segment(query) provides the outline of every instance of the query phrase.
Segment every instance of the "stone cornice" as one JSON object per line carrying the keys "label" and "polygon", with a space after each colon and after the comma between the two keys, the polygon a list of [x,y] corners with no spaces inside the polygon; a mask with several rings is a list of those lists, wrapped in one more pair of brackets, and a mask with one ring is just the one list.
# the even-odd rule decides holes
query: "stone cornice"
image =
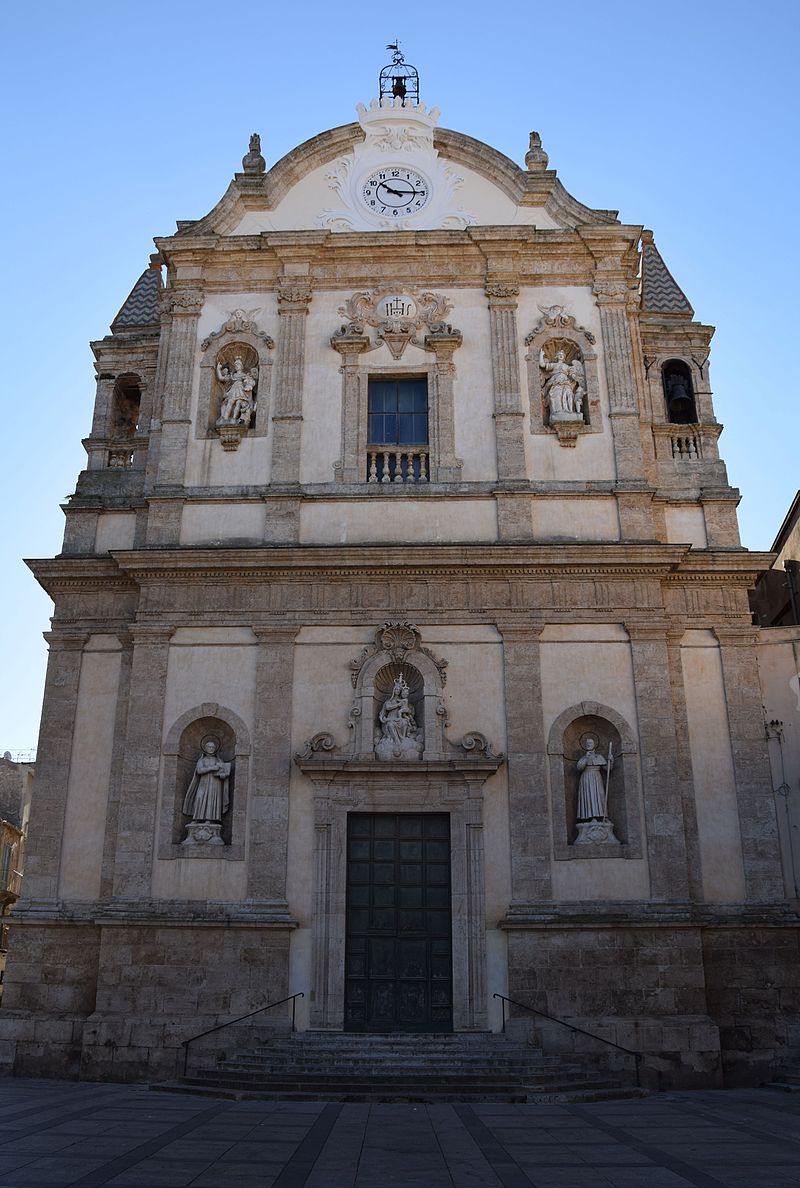
{"label": "stone cornice", "polygon": [[52,597],[65,592],[101,590],[134,593],[144,585],[194,583],[205,579],[246,584],[275,581],[378,580],[393,578],[432,580],[462,579],[593,580],[607,581],[631,579],[678,584],[752,585],[760,573],[769,568],[773,555],[742,550],[696,551],[687,546],[638,543],[544,543],[538,544],[506,544],[359,546],[287,546],[236,548],[193,548],[120,550],[108,558],[66,557],[27,561],[38,582]]}
{"label": "stone cornice", "polygon": [[562,904],[512,904],[497,926],[505,930],[576,930],[625,927],[652,928],[656,927],[715,928],[749,928],[782,927],[800,928],[800,920],[785,903],[754,905],[745,904],[715,905],[684,903],[657,903],[646,901],[632,901],[623,903],[610,902]]}

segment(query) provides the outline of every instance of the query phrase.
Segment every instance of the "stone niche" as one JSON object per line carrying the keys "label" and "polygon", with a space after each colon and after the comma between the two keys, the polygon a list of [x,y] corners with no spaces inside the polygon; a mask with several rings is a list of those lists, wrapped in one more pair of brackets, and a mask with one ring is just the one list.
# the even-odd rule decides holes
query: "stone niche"
{"label": "stone niche", "polygon": [[[158,858],[215,858],[243,860],[250,749],[249,733],[243,721],[231,711],[214,703],[204,703],[180,717],[173,725],[164,744]],[[190,819],[183,812],[184,801],[204,742],[208,737],[217,740],[219,758],[231,765],[228,790],[229,808],[222,816],[221,845],[187,845],[187,825]]]}
{"label": "stone niche", "polygon": [[[420,631],[408,621],[389,621],[376,631],[375,639],[349,667],[355,696],[350,716],[351,737],[348,746],[339,746],[331,733],[323,730],[309,739],[294,760],[314,786],[315,849],[312,930],[313,992],[311,1006],[311,1027],[340,1031],[344,1021],[344,993],[347,817],[349,812],[441,812],[450,817],[453,969],[453,1025],[455,1030],[484,1030],[487,1026],[485,885],[484,871],[483,806],[484,785],[503,762],[480,731],[471,731],[456,744],[445,736],[446,710],[443,695],[447,665],[422,645]],[[376,742],[382,713],[399,677],[405,682],[422,750],[378,757]]]}
{"label": "stone niche", "polygon": [[[642,849],[638,750],[634,733],[623,717],[610,707],[590,702],[583,702],[564,711],[552,726],[548,742],[548,751],[553,802],[553,843],[555,859],[604,858],[642,858]],[[578,788],[580,776],[577,764],[584,751],[582,741],[593,735],[600,755],[607,757],[611,745],[613,752],[613,761],[608,782],[607,817],[613,825],[613,835],[592,844],[579,844],[578,811]],[[602,777],[605,783],[606,771],[603,767]]]}

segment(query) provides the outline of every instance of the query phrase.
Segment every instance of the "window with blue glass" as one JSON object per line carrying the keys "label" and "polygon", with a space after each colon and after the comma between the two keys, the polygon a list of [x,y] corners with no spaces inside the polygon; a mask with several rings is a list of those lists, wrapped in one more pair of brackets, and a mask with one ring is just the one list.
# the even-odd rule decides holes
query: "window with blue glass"
{"label": "window with blue glass", "polygon": [[427,377],[370,379],[368,389],[368,482],[411,482],[428,481],[428,394]]}

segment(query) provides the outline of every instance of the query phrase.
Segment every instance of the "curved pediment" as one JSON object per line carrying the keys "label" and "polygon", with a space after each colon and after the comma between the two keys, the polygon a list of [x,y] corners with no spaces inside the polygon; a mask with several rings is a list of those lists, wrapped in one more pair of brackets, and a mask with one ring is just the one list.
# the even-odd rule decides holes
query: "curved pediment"
{"label": "curved pediment", "polygon": [[409,108],[386,99],[358,109],[359,121],[323,132],[290,151],[266,173],[248,171],[237,174],[220,203],[200,221],[179,224],[179,235],[251,235],[266,232],[325,230],[336,232],[455,229],[489,225],[525,225],[554,230],[572,229],[579,225],[616,222],[616,211],[592,210],[571,197],[547,165],[547,157],[534,133],[526,170],[490,146],[461,133],[437,127],[439,112],[419,104]]}

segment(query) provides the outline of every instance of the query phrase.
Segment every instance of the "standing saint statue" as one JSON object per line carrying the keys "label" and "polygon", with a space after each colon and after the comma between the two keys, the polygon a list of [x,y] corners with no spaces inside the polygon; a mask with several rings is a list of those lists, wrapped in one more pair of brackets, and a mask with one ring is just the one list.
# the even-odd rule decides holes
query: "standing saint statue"
{"label": "standing saint statue", "polygon": [[230,806],[229,783],[233,763],[224,761],[218,756],[219,744],[217,738],[207,737],[201,742],[201,754],[196,763],[192,779],[187,790],[182,807],[183,814],[191,818],[183,844],[207,844],[222,845],[221,830],[222,817]]}
{"label": "standing saint statue", "polygon": [[613,748],[610,742],[608,758],[599,753],[597,736],[587,733],[580,740],[584,753],[578,759],[576,765],[579,775],[577,792],[576,821],[577,836],[573,844],[580,845],[605,843],[620,844],[614,833],[614,826],[607,814],[608,795],[610,775],[613,764]]}
{"label": "standing saint statue", "polygon": [[218,362],[216,366],[216,374],[221,383],[229,385],[225,393],[217,424],[234,424],[249,425],[256,406],[253,396],[258,380],[258,367],[247,371],[241,357],[237,355],[231,368],[227,363]]}

